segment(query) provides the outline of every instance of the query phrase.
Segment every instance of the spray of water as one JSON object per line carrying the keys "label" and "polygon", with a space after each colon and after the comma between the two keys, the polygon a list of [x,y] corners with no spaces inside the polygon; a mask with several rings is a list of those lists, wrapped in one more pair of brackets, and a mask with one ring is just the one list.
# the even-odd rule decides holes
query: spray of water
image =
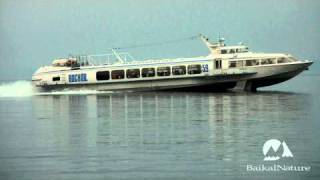
{"label": "spray of water", "polygon": [[0,86],[0,97],[25,97],[30,96],[33,94],[32,85],[30,81],[14,81],[16,82],[2,83]]}
{"label": "spray of water", "polygon": [[52,92],[37,92],[33,87],[31,81],[15,81],[13,82],[9,82],[0,84],[0,98],[3,97],[27,97],[41,95],[66,95],[79,94],[83,95],[90,94],[107,93],[111,93],[109,92],[104,92],[92,90],[68,90]]}

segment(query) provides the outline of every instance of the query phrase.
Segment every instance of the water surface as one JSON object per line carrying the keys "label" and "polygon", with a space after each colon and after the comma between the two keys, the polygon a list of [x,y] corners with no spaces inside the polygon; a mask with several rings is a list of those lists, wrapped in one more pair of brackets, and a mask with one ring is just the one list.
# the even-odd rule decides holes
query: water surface
{"label": "water surface", "polygon": [[[269,88],[257,93],[185,93],[169,92],[89,94],[83,93],[66,93],[38,95],[28,95],[21,97],[0,97],[0,173],[1,179],[141,179],[194,179],[235,178],[246,179],[263,177],[267,179],[271,176],[284,179],[291,178],[303,179],[308,177],[315,179],[320,177],[319,132],[319,96],[318,85],[320,81],[319,76],[301,76],[282,85]],[[246,172],[246,165],[263,163],[262,147],[264,142],[272,138],[285,140],[293,154],[293,158],[281,159],[278,163],[312,166],[311,172],[300,172],[288,173],[280,172],[266,173]]]}

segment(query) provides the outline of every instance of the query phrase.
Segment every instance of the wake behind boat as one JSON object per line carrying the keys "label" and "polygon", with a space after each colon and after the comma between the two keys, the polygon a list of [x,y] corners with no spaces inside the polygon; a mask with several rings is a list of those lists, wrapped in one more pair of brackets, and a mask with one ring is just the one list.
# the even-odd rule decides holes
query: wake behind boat
{"label": "wake behind boat", "polygon": [[91,55],[71,57],[54,60],[52,65],[39,68],[32,76],[33,85],[41,91],[47,91],[69,89],[91,89],[101,91],[145,91],[172,90],[195,91],[219,91],[230,90],[256,91],[257,88],[271,85],[283,82],[297,75],[308,68],[314,62],[298,60],[291,55],[279,53],[258,53],[250,52],[247,46],[243,45],[231,46],[226,46],[223,39],[219,39],[218,43],[212,43],[204,36],[200,34],[200,37],[206,45],[210,51],[209,55],[200,57],[138,61],[133,59],[128,53],[119,53],[112,49],[112,54]]}

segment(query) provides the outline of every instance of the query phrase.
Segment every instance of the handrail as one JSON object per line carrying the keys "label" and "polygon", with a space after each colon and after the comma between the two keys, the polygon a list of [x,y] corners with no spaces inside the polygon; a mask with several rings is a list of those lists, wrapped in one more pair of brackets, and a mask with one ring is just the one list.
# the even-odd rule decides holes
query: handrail
{"label": "handrail", "polygon": [[78,63],[82,66],[97,65],[101,65],[112,64],[118,61],[119,63],[119,58],[124,61],[120,61],[120,63],[126,63],[129,61],[134,61],[134,58],[129,53],[123,52],[121,53],[117,53],[117,55],[113,54],[115,53],[101,54],[82,55],[75,56],[71,56],[71,57],[76,59]]}

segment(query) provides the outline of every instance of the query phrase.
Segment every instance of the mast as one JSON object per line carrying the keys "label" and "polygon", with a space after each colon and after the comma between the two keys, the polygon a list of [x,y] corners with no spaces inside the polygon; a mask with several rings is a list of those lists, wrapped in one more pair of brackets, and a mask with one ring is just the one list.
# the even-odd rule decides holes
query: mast
{"label": "mast", "polygon": [[225,46],[224,42],[224,38],[219,37],[219,42],[217,43],[211,43],[207,37],[201,34],[200,33],[200,37],[201,39],[207,47],[211,53],[211,54],[215,55],[213,54],[220,54],[219,50],[217,49],[220,47],[221,47]]}
{"label": "mast", "polygon": [[114,55],[120,63],[124,63],[124,61],[118,53],[116,52],[115,48],[111,48],[111,52],[112,51]]}

